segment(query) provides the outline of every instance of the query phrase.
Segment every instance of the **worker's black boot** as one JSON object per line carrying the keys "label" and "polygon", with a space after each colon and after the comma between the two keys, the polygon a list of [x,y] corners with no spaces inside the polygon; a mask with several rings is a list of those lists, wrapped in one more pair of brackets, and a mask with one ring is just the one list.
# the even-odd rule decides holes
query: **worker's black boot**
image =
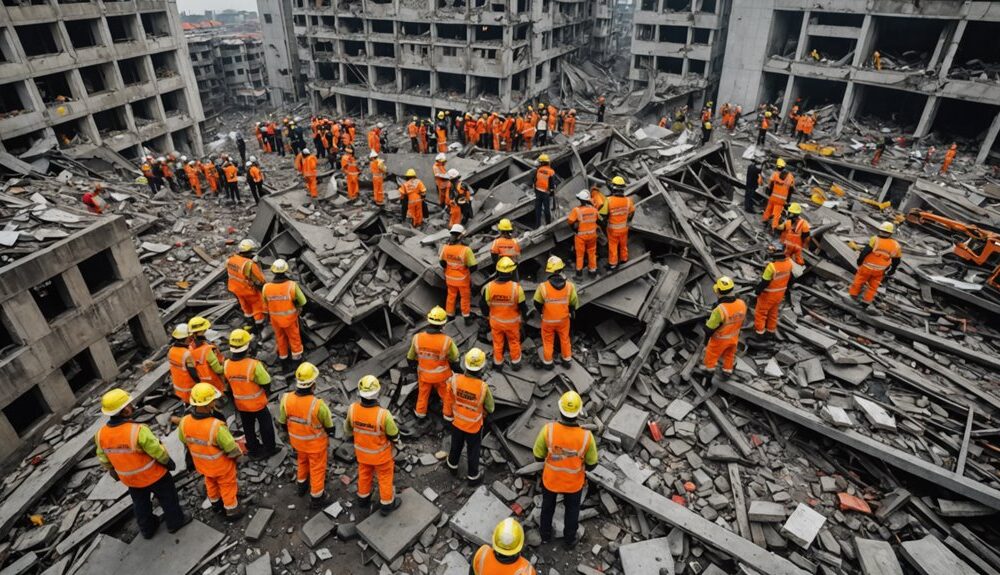
{"label": "worker's black boot", "polygon": [[562,358],[560,358],[561,365],[566,368],[570,367],[572,363],[572,359]]}
{"label": "worker's black boot", "polygon": [[503,371],[504,365],[503,363],[494,363],[493,366],[493,370],[499,373]]}
{"label": "worker's black boot", "polygon": [[471,487],[477,487],[483,483],[483,473],[481,472],[475,477],[467,477],[467,484]]}
{"label": "worker's black boot", "polygon": [[325,492],[317,497],[313,495],[310,499],[310,508],[315,509],[319,509],[323,508],[327,506],[329,502],[329,495]]}
{"label": "worker's black boot", "polygon": [[392,502],[388,504],[380,504],[380,513],[382,516],[386,516],[390,514],[401,505],[399,498],[394,498]]}
{"label": "worker's black boot", "polygon": [[298,482],[296,488],[297,495],[301,497],[306,495],[308,492],[308,481],[304,481],[302,482]]}
{"label": "worker's black boot", "polygon": [[358,497],[356,502],[357,512],[366,514],[371,512],[371,495],[370,495],[366,497]]}
{"label": "worker's black boot", "polygon": [[224,505],[221,499],[220,500],[212,503],[212,508],[214,512],[221,515],[226,512]]}
{"label": "worker's black boot", "polygon": [[544,363],[543,361],[543,366],[545,370],[550,371],[554,370],[555,366],[554,362]]}
{"label": "worker's black boot", "polygon": [[225,510],[225,518],[224,518],[226,522],[234,522],[240,519],[245,514],[241,506],[237,505],[237,507],[230,509]]}
{"label": "worker's black boot", "polygon": [[520,361],[516,362],[511,362],[511,369],[514,371],[520,371],[522,366]]}

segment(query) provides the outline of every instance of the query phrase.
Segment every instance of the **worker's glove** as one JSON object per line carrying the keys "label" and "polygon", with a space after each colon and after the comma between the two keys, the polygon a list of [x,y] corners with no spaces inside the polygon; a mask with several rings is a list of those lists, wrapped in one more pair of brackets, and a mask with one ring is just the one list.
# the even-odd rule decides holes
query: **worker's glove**
{"label": "worker's glove", "polygon": [[169,458],[167,464],[166,462],[165,466],[168,471],[175,471],[177,467],[176,463],[175,462],[172,458]]}

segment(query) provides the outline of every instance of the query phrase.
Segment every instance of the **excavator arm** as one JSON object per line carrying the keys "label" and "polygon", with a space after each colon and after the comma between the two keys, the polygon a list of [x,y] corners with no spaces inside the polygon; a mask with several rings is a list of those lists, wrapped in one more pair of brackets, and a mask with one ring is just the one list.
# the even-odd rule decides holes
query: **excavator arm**
{"label": "excavator arm", "polygon": [[953,252],[955,256],[971,264],[984,267],[994,267],[986,281],[987,285],[1000,291],[1000,234],[936,214],[925,210],[913,209],[907,214],[906,218],[909,223],[919,225],[929,225],[948,232],[955,242]]}

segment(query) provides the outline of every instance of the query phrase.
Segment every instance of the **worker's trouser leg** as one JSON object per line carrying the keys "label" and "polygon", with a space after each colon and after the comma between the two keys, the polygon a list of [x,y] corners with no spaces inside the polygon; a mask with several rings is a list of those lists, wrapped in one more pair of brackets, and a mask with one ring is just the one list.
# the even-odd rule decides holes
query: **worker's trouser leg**
{"label": "worker's trouser leg", "polygon": [[303,347],[298,323],[297,321],[290,326],[286,327],[281,327],[271,323],[274,330],[278,357],[283,360],[288,358],[290,350],[292,360],[300,359],[303,353]]}
{"label": "worker's trouser leg", "polygon": [[436,392],[442,403],[442,411],[444,419],[450,421],[453,415],[453,400],[448,385],[447,380],[421,379],[418,375],[418,391],[417,400],[414,412],[416,416],[421,418],[426,417],[427,413],[432,389]]}
{"label": "worker's trouser leg", "polygon": [[422,202],[409,202],[407,205],[407,215],[411,220],[412,225],[418,229],[423,224],[423,209]]}
{"label": "worker's trouser leg", "polygon": [[461,224],[463,219],[461,207],[458,203],[452,203],[449,207],[449,228],[457,224]]}
{"label": "worker's trouser leg", "polygon": [[481,431],[474,433],[468,433],[456,427],[452,426],[451,435],[451,443],[449,453],[446,463],[450,469],[457,470],[463,448],[467,446],[467,478],[470,480],[478,480],[480,477],[480,463],[481,443],[482,435]]}
{"label": "worker's trouser leg", "polygon": [[356,200],[359,196],[359,180],[357,176],[347,176],[346,179],[347,194],[350,200]]}
{"label": "worker's trouser leg", "polygon": [[373,479],[377,476],[379,487],[379,496],[381,505],[387,505],[392,503],[394,499],[394,461],[390,459],[388,462],[376,465],[366,464],[359,462],[358,469],[358,496],[361,498],[367,498],[371,496],[373,487]]}
{"label": "worker's trouser leg", "polygon": [[756,198],[756,186],[747,185],[745,189],[744,196],[744,210],[749,213],[753,212]]}
{"label": "worker's trouser leg", "polygon": [[411,146],[411,151],[415,153],[418,152],[418,142],[417,138],[410,138]]}
{"label": "worker's trouser leg", "polygon": [[[563,535],[566,542],[575,542],[579,519],[579,514],[583,490],[572,493],[563,493],[563,502],[565,510]],[[539,529],[543,542],[551,539],[553,535],[553,529],[552,525],[555,512],[558,493],[550,491],[542,485],[542,504]]]}
{"label": "worker's trouser leg", "polygon": [[244,316],[248,320],[252,319],[257,323],[262,322],[264,318],[264,306],[261,294],[256,292],[251,295],[237,295],[236,297]]}
{"label": "worker's trouser leg", "polygon": [[447,140],[443,140],[439,139],[437,145],[437,151],[440,153],[446,153],[447,151]]}
{"label": "worker's trouser leg", "polygon": [[201,197],[202,193],[200,182],[200,180],[196,179],[189,179],[189,183],[191,187],[195,192],[196,196]]}
{"label": "worker's trouser leg", "polygon": [[238,493],[237,478],[237,467],[234,465],[229,473],[219,476],[214,477],[210,476],[205,476],[205,483],[208,499],[214,504],[221,500],[225,509],[230,510],[236,508],[238,504],[237,493]]}
{"label": "worker's trouser leg", "polygon": [[317,176],[305,176],[305,184],[308,191],[310,197],[315,198],[318,196],[317,185]]}
{"label": "worker's trouser leg", "polygon": [[504,360],[504,353],[505,341],[509,352],[510,359],[512,364],[519,364],[521,360],[520,322],[505,323],[491,319],[490,324],[493,342],[494,364],[501,365]]}
{"label": "worker's trouser leg", "polygon": [[471,278],[461,282],[447,282],[446,313],[450,316],[454,316],[456,305],[456,299],[460,300],[460,306],[462,317],[469,317],[471,313]]}
{"label": "worker's trouser leg", "polygon": [[541,227],[543,218],[546,225],[552,223],[551,205],[552,199],[551,192],[543,192],[536,189],[534,192],[535,194],[534,210],[535,216],[535,228]]}
{"label": "worker's trouser leg", "polygon": [[374,201],[376,205],[381,206],[384,204],[384,191],[383,186],[384,182],[384,178],[380,177],[373,177],[372,183],[373,191],[373,195]]}
{"label": "worker's trouser leg", "polygon": [[628,230],[611,230],[609,229],[607,233],[609,252],[608,258],[610,267],[618,266],[619,260],[623,263],[628,262]]}
{"label": "worker's trouser leg", "polygon": [[566,318],[560,321],[547,320],[543,319],[541,326],[541,337],[543,345],[543,363],[549,365],[553,364],[555,340],[558,335],[560,346],[561,356],[564,361],[568,361],[572,359],[572,355],[570,331],[570,319]]}
{"label": "worker's trouser leg", "polygon": [[576,271],[582,271],[584,264],[584,255],[587,259],[587,266],[590,271],[596,271],[597,267],[597,236],[595,234],[588,236],[575,235],[574,239],[574,245],[576,261]]}
{"label": "worker's trouser leg", "polygon": [[805,265],[805,261],[802,253],[804,249],[800,246],[792,244],[785,244],[785,250],[784,254],[791,259],[796,263],[800,265]]}
{"label": "worker's trouser leg", "polygon": [[531,137],[524,137],[523,139],[525,150],[531,151],[533,143],[533,138]]}
{"label": "worker's trouser leg", "polygon": [[297,483],[304,484],[308,479],[309,485],[309,490],[312,497],[321,497],[325,490],[325,485],[328,456],[328,451],[324,448],[322,451],[309,453],[300,451],[296,451],[297,459]]}
{"label": "worker's trouser leg", "polygon": [[759,335],[764,334],[765,329],[772,334],[776,332],[780,309],[780,305],[784,297],[784,292],[772,292],[774,293],[763,292],[758,296],[755,308],[754,319],[754,326],[755,332]]}
{"label": "worker's trouser leg", "polygon": [[858,267],[852,284],[849,289],[849,296],[856,297],[861,294],[863,288],[866,287],[863,297],[863,301],[870,304],[874,299],[878,289],[884,276],[884,270],[873,270],[863,265]]}
{"label": "worker's trouser leg", "polygon": [[778,228],[779,221],[784,209],[785,203],[784,199],[777,198],[772,195],[769,199],[762,217],[762,221],[766,222],[769,218],[771,221],[771,227],[773,231]]}
{"label": "worker's trouser leg", "polygon": [[723,371],[727,373],[732,373],[735,363],[735,356],[738,344],[738,338],[722,339],[710,338],[706,346],[704,358],[704,366],[709,370],[714,370],[721,358],[723,365]]}
{"label": "worker's trouser leg", "polygon": [[[255,412],[249,412],[239,411],[239,413],[245,434],[247,449],[250,454],[254,454],[260,451],[262,446],[267,452],[275,451],[276,447],[275,433],[273,424],[270,413],[267,408],[263,408]],[[260,439],[258,441],[258,427]]]}
{"label": "worker's trouser leg", "polygon": [[157,525],[153,510],[151,497],[155,495],[164,513],[163,518],[169,530],[175,530],[181,527],[184,521],[184,515],[179,500],[179,496],[173,478],[170,473],[166,473],[162,478],[147,487],[141,488],[129,487],[128,491],[133,503],[133,509],[140,532],[146,537],[152,537],[156,530]]}

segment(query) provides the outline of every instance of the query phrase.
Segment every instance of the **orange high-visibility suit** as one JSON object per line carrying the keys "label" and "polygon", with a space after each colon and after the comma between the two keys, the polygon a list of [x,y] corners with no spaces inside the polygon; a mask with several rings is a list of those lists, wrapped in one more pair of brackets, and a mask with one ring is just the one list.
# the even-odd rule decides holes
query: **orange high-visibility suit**
{"label": "orange high-visibility suit", "polygon": [[373,195],[374,201],[377,206],[384,206],[384,179],[387,174],[387,169],[384,161],[380,158],[375,158],[370,161],[369,167],[372,174],[372,179]]}
{"label": "orange high-visibility suit", "polygon": [[199,175],[199,169],[193,165],[185,165],[183,168],[191,187],[195,192],[197,197],[201,197],[202,193]]}
{"label": "orange high-visibility suit", "polygon": [[785,259],[769,262],[762,273],[762,279],[769,282],[758,296],[755,307],[754,322],[755,333],[762,336],[766,331],[772,334],[776,332],[781,304],[785,296],[789,284],[792,279],[792,260],[786,257]]}
{"label": "orange high-visibility suit", "polygon": [[555,132],[556,130],[558,119],[558,111],[556,107],[550,104],[547,109],[548,113],[547,122],[547,127],[549,132]]}
{"label": "orange high-visibility suit", "polygon": [[518,262],[521,252],[521,248],[518,241],[512,237],[504,237],[502,236],[497,238],[492,242],[490,251],[494,261],[498,261],[502,256],[510,257],[515,263]]}
{"label": "orange high-visibility suit", "polygon": [[421,227],[423,222],[423,201],[426,194],[426,187],[420,179],[414,177],[404,182],[401,188],[401,193],[405,196],[407,204],[407,216],[415,228]]}
{"label": "orange high-visibility suit", "polygon": [[145,488],[162,479],[168,472],[166,466],[149,455],[137,442],[142,424],[129,421],[116,425],[104,425],[96,434],[95,441],[112,466],[122,484],[131,488]]}
{"label": "orange high-visibility suit", "polygon": [[422,418],[426,416],[432,389],[436,392],[442,403],[442,414],[447,421],[452,419],[453,399],[446,384],[453,374],[451,364],[459,361],[459,351],[452,338],[444,333],[422,332],[414,335],[407,356],[408,360],[416,363],[418,394],[414,412],[417,417]]}
{"label": "orange high-visibility suit", "polygon": [[518,282],[493,280],[483,288],[483,298],[489,309],[489,318],[493,344],[493,354],[494,364],[498,366],[503,365],[505,341],[509,352],[510,360],[513,365],[519,364],[521,360],[521,306],[525,300],[524,292]]}
{"label": "orange high-visibility suit", "polygon": [[432,166],[432,169],[438,194],[439,204],[442,208],[449,206],[447,190],[450,182],[447,176],[448,169],[445,162],[439,161],[435,161]]}
{"label": "orange high-visibility suit", "polygon": [[428,143],[427,132],[428,128],[427,125],[422,123],[418,129],[418,137],[419,153],[427,153],[428,149]]}
{"label": "orange high-visibility suit", "polygon": [[369,131],[367,138],[369,149],[377,153],[381,153],[381,145],[380,132],[378,128],[374,128]]}
{"label": "orange high-visibility suit", "polygon": [[236,297],[246,319],[261,323],[264,319],[264,305],[260,290],[265,282],[263,273],[258,263],[239,254],[233,254],[228,259],[226,265],[228,277],[227,289]]}
{"label": "orange high-visibility suit", "polygon": [[609,264],[611,268],[616,267],[620,260],[622,264],[628,261],[628,240],[629,222],[635,211],[634,201],[629,197],[612,195],[606,199],[599,212],[603,216],[607,218],[607,231],[609,254]]}
{"label": "orange high-visibility suit", "polygon": [[713,311],[705,325],[715,330],[709,338],[705,351],[704,360],[704,366],[709,370],[714,370],[721,358],[723,365],[723,372],[732,374],[735,364],[735,355],[738,347],[739,333],[746,315],[747,307],[743,300],[735,299],[734,301],[720,302]]}
{"label": "orange high-visibility suit", "polygon": [[179,344],[172,344],[168,351],[168,359],[171,381],[175,395],[181,400],[184,405],[188,405],[190,397],[191,390],[198,381],[192,377],[188,369],[188,362],[193,362],[190,349],[187,345]]}
{"label": "orange high-visibility suit", "polygon": [[262,292],[266,311],[269,317],[275,336],[278,358],[285,361],[291,351],[291,359],[296,360],[301,358],[304,350],[299,329],[299,310],[306,300],[295,282],[290,280],[286,280],[278,283],[265,283]]}
{"label": "orange high-visibility suit", "polygon": [[486,132],[486,120],[484,116],[482,116],[475,122],[476,130],[476,141],[477,145],[481,144],[488,145],[481,142],[481,138]]}
{"label": "orange high-visibility suit", "polygon": [[319,498],[324,494],[328,455],[329,439],[327,429],[332,426],[332,419],[329,409],[323,401],[311,393],[305,394],[296,393],[285,393],[280,400],[279,421],[286,424],[291,448],[296,451],[297,463],[297,483],[303,487],[308,480],[310,495]]}
{"label": "orange high-visibility suit", "polygon": [[216,193],[218,192],[219,176],[217,169],[214,163],[210,161],[206,161],[201,164],[201,169],[212,192]]}
{"label": "orange high-visibility suit", "polygon": [[302,172],[309,195],[314,199],[318,197],[317,182],[317,158],[315,154],[311,154],[302,158]]}
{"label": "orange high-visibility suit", "polygon": [[199,376],[201,382],[211,383],[215,387],[221,392],[225,392],[227,388],[226,383],[222,376],[214,371],[210,362],[209,353],[214,355],[220,367],[224,362],[224,358],[218,348],[212,343],[205,341],[199,342],[192,342],[190,348],[191,354],[191,358],[194,362],[194,366]]}
{"label": "orange high-visibility suit", "polygon": [[[179,423],[180,434],[192,457],[196,470],[203,475],[208,499],[215,505],[221,500],[225,509],[230,510],[236,509],[238,505],[237,467],[235,460],[220,447],[220,432],[224,429],[229,441],[233,441],[230,433],[223,422],[211,416],[197,417],[191,414],[186,414]],[[239,449],[233,442],[232,448]]]}
{"label": "orange high-visibility suit", "polygon": [[303,168],[303,162],[304,156],[302,152],[296,154],[293,160],[293,164],[296,171],[302,174]]}
{"label": "orange high-visibility suit", "polygon": [[508,152],[512,150],[512,130],[515,123],[511,117],[506,117],[501,126],[501,136],[503,149]]}
{"label": "orange high-visibility suit", "polygon": [[792,258],[798,265],[805,265],[805,261],[802,254],[804,247],[804,241],[803,236],[811,231],[810,224],[802,216],[794,220],[786,220],[782,226],[781,240],[785,247],[785,255]]}
{"label": "orange high-visibility suit", "polygon": [[899,243],[894,238],[872,236],[866,249],[867,253],[859,264],[852,284],[849,289],[849,295],[854,298],[861,294],[862,288],[867,287],[863,297],[864,302],[870,303],[874,300],[877,290],[885,276],[886,271],[890,268],[894,260],[901,258],[901,249]]}
{"label": "orange high-visibility suit", "polygon": [[940,174],[944,174],[947,173],[957,154],[957,149],[953,146],[947,150],[944,156],[943,162],[939,171]]}
{"label": "orange high-visibility suit", "polygon": [[529,122],[525,122],[521,133],[525,148],[525,150],[531,150],[534,137],[536,133],[536,129],[535,124]]}
{"label": "orange high-visibility suit", "polygon": [[447,142],[447,131],[444,129],[436,126],[435,131],[437,142],[437,151],[440,153],[446,153],[448,145]]}
{"label": "orange high-visibility suit", "polygon": [[449,182],[449,228],[457,224],[462,223],[463,214],[462,213],[462,205],[466,204],[471,201],[471,196],[470,189],[461,182],[457,182],[453,187]]}
{"label": "orange high-visibility suit", "polygon": [[361,171],[353,154],[348,153],[343,156],[342,163],[342,171],[345,176],[347,193],[349,200],[356,200],[359,196],[359,179]]}
{"label": "orange high-visibility suit", "polygon": [[576,264],[575,268],[578,272],[582,270],[584,265],[584,256],[587,256],[588,269],[593,273],[597,268],[597,234],[599,213],[597,208],[590,205],[581,205],[573,208],[567,217],[567,221],[576,232],[574,239],[575,258]]}
{"label": "orange high-visibility suit", "polygon": [[575,114],[569,114],[564,118],[563,127],[563,133],[568,137],[572,137],[575,133],[575,126],[577,120]]}
{"label": "orange high-visibility suit", "polygon": [[572,352],[570,330],[571,316],[578,307],[579,302],[575,285],[568,281],[557,289],[550,280],[539,285],[534,297],[535,303],[541,306],[541,336],[543,347],[543,363],[550,366],[553,362],[555,340],[558,335],[560,344],[561,356],[564,362],[569,362],[572,358]]}
{"label": "orange high-visibility suit", "polygon": [[398,430],[390,413],[385,409],[377,405],[367,406],[360,402],[355,402],[349,408],[345,426],[353,434],[355,453],[358,464],[358,476],[357,493],[359,498],[366,499],[372,495],[374,475],[378,477],[380,503],[384,506],[392,504],[394,500],[394,461],[390,437],[398,437]]}
{"label": "orange high-visibility suit", "polygon": [[775,171],[770,176],[769,183],[771,190],[767,205],[762,217],[762,221],[771,220],[771,226],[772,230],[777,229],[782,214],[792,189],[795,183],[794,175],[787,171],[783,178],[779,172]]}
{"label": "orange high-visibility suit", "polygon": [[455,316],[456,298],[460,300],[461,313],[463,317],[469,317],[471,313],[471,268],[477,264],[476,258],[471,248],[460,243],[443,245],[438,258],[443,264],[447,289],[446,304],[445,308],[448,315]]}

